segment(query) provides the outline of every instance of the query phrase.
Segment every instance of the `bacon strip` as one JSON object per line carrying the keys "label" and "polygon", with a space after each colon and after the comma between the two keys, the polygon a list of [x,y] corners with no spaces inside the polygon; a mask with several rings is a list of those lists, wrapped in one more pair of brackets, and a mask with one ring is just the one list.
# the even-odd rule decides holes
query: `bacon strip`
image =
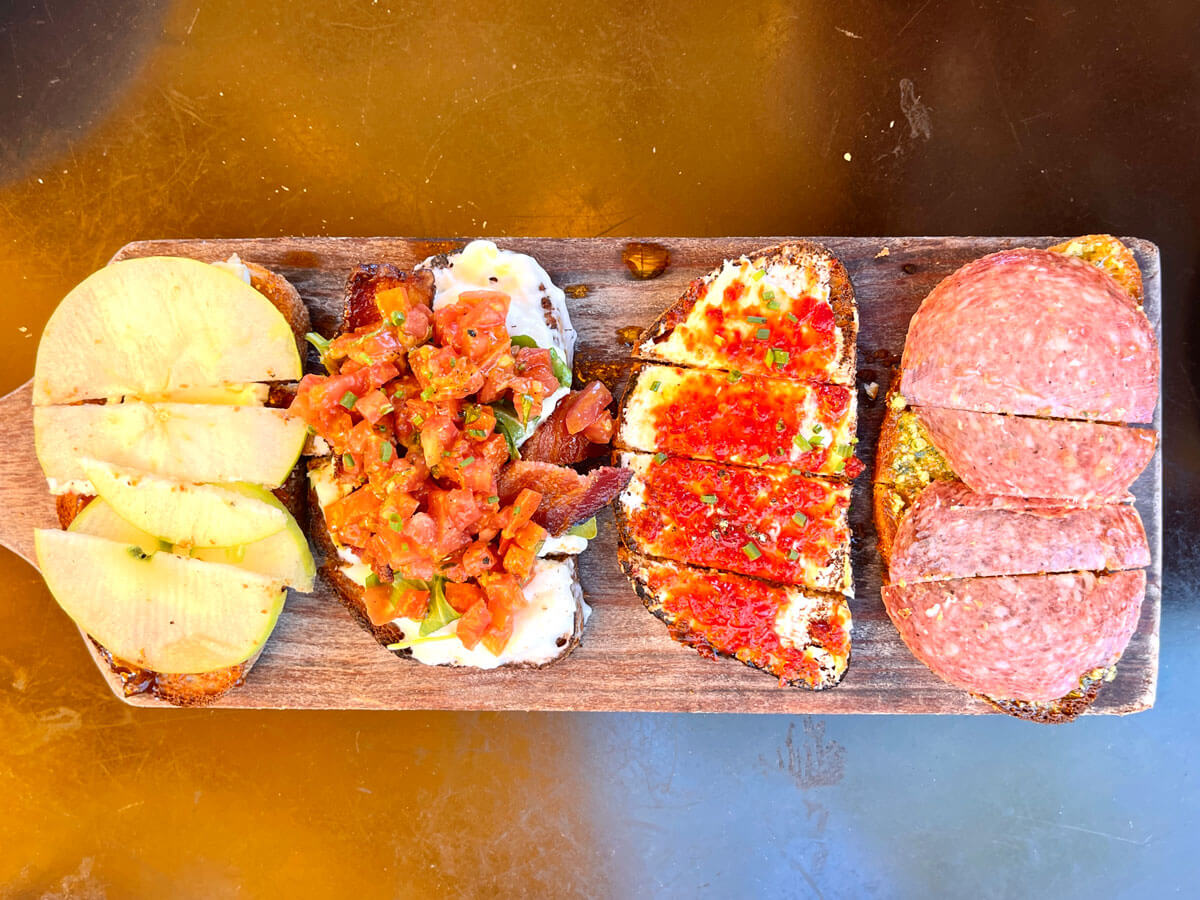
{"label": "bacon strip", "polygon": [[435,288],[433,272],[426,269],[407,271],[389,263],[374,263],[358,265],[347,279],[341,334],[377,324],[380,320],[380,314],[375,302],[375,296],[380,291],[407,286],[410,291],[418,292],[424,305],[431,305]]}
{"label": "bacon strip", "polygon": [[534,490],[542,495],[542,500],[532,519],[547,530],[553,536],[560,535],[573,525],[588,520],[621,493],[633,475],[629,468],[599,467],[585,476],[566,467],[538,461],[518,460],[509,464],[500,474],[498,481],[498,493],[501,505],[510,503],[522,489]]}

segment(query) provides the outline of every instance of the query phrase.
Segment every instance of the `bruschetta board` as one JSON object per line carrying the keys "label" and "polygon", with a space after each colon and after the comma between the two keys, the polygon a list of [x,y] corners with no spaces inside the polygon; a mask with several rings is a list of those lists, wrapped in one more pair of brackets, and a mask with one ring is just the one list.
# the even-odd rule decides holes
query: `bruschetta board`
{"label": "bruschetta board", "polygon": [[[857,479],[849,516],[854,535],[853,649],[848,672],[839,687],[815,692],[783,686],[733,660],[709,661],[675,642],[643,606],[619,568],[611,512],[601,514],[599,535],[579,561],[581,583],[593,612],[579,648],[549,668],[480,670],[431,667],[396,658],[355,625],[323,580],[311,594],[292,594],[273,636],[244,685],[220,698],[215,706],[240,708],[568,710],[693,712],[978,714],[994,711],[987,704],[941,681],[911,655],[889,620],[880,598],[880,567],[871,512],[870,479]],[[618,394],[630,373],[629,347],[639,332],[684,291],[689,281],[721,263],[782,238],[503,239],[504,247],[535,256],[565,293],[579,338],[575,363],[577,377],[602,379]],[[902,351],[910,318],[933,285],[969,260],[1010,247],[1045,247],[1060,240],[1052,237],[854,238],[817,238],[843,261],[853,281],[860,319],[858,346],[859,458],[871,469],[889,382]],[[235,253],[283,275],[300,291],[318,332],[333,332],[341,315],[345,277],[360,262],[390,262],[405,267],[467,243],[396,238],[272,238],[268,239],[149,241],[126,245],[114,259],[167,255],[216,261]],[[1132,489],[1151,549],[1146,594],[1136,632],[1118,665],[1116,678],[1100,694],[1088,714],[1127,714],[1152,707],[1156,690],[1161,594],[1162,473],[1161,446]],[[54,506],[34,453],[30,384],[0,399],[0,420],[8,450],[0,458],[0,491],[7,513],[0,522],[0,543],[32,562],[34,528],[56,527]],[[1149,241],[1125,238],[1143,272],[1146,313],[1156,332],[1160,330],[1161,294],[1158,249]],[[115,694],[134,706],[168,706],[145,693],[125,696],[120,680],[85,639]],[[1161,401],[1153,423],[1161,434]]]}

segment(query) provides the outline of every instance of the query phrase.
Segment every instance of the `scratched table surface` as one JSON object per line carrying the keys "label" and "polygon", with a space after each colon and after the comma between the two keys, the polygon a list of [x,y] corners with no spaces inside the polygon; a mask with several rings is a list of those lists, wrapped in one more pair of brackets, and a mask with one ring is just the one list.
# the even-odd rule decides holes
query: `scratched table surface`
{"label": "scratched table surface", "polygon": [[1072,234],[1098,230],[1142,236],[1161,247],[1164,351],[1164,558],[1160,669],[1155,708],[1051,729],[1000,717],[866,717],[134,710],[113,698],[31,567],[11,554],[0,561],[0,897],[590,896],[993,897],[1189,896],[1200,881],[1200,795],[1193,752],[1200,741],[1200,516],[1200,437],[1195,342],[1199,238],[1200,20],[1192,3],[777,3],[441,3],[424,8],[394,0],[178,0],[15,0],[0,8],[0,394],[30,377],[39,329],[65,290],[131,240],[159,237],[374,235]]}

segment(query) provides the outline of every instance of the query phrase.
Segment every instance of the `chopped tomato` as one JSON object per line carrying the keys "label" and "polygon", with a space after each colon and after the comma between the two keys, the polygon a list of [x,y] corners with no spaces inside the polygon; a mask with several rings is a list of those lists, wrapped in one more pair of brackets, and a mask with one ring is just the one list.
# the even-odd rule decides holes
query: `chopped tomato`
{"label": "chopped tomato", "polygon": [[594,380],[581,391],[572,393],[569,398],[571,405],[565,419],[566,430],[571,434],[578,434],[586,429],[607,413],[607,409],[613,399],[611,394],[604,384]]}
{"label": "chopped tomato", "polygon": [[481,599],[464,612],[462,616],[457,620],[456,633],[465,648],[469,650],[474,649],[492,622],[492,616],[485,601]]}
{"label": "chopped tomato", "polygon": [[396,598],[391,584],[381,583],[365,587],[363,597],[369,621],[376,626],[384,625],[397,617],[396,610]]}
{"label": "chopped tomato", "polygon": [[443,586],[447,602],[453,609],[461,614],[477,603],[487,602],[483,591],[478,585],[449,581]]}
{"label": "chopped tomato", "polygon": [[516,544],[525,549],[536,553],[542,546],[549,535],[548,530],[531,521],[526,523],[513,533],[513,539]]}
{"label": "chopped tomato", "polygon": [[515,576],[523,582],[529,578],[536,556],[535,552],[524,548],[513,542],[504,553],[503,564],[505,571]]}
{"label": "chopped tomato", "polygon": [[541,494],[528,488],[523,488],[517,495],[513,502],[501,516],[506,520],[501,532],[503,537],[512,538],[521,527],[529,521],[543,498]]}
{"label": "chopped tomato", "polygon": [[430,592],[426,590],[412,589],[401,589],[396,592],[396,617],[418,620],[423,619],[428,609]]}
{"label": "chopped tomato", "polygon": [[359,398],[353,407],[371,425],[376,424],[385,415],[392,412],[394,408],[392,402],[383,391],[376,389]]}

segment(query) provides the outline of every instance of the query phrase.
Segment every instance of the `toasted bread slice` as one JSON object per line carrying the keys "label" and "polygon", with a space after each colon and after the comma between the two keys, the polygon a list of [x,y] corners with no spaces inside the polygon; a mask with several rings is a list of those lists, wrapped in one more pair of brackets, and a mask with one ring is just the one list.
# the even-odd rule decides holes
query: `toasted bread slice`
{"label": "toasted bread slice", "polygon": [[[371,620],[364,597],[367,568],[336,547],[325,521],[319,495],[310,478],[309,513],[309,534],[324,559],[318,570],[334,589],[337,598],[363,629],[371,633],[378,643],[400,658],[418,658],[423,664],[496,668],[543,668],[567,656],[579,645],[590,608],[584,600],[574,558],[570,556],[545,557],[536,561],[533,577],[524,589],[529,606],[517,614],[512,638],[500,657],[493,657],[480,647],[468,652],[457,639],[422,643],[418,631],[420,623],[400,620],[377,624]],[[309,464],[314,470],[329,464],[328,460],[316,459]],[[534,614],[523,618],[524,611]]]}
{"label": "toasted bread slice", "polygon": [[781,683],[821,690],[835,686],[845,673],[850,653],[851,614],[845,598],[841,595],[770,583],[759,579],[642,556],[623,547],[618,550],[619,562],[647,609],[667,625],[672,638],[708,657],[727,656],[777,676]]}
{"label": "toasted bread slice", "polygon": [[826,248],[810,241],[793,241],[769,247],[737,260],[728,261],[709,275],[692,282],[683,297],[661,314],[640,336],[632,353],[635,359],[853,386],[855,379],[858,320],[852,285],[843,264]]}
{"label": "toasted bread slice", "polygon": [[[898,389],[901,375],[897,373],[887,399],[887,406],[879,437],[873,483],[873,509],[879,550],[883,566],[884,584],[888,583],[888,568],[897,527],[917,498],[929,485],[939,481],[961,481]],[[1080,258],[1109,274],[1140,309],[1143,299],[1143,288],[1140,270],[1130,249],[1111,235],[1087,235],[1050,247],[1051,251]],[[1003,700],[975,694],[1002,712],[1017,717],[1050,724],[1072,721],[1094,702],[1103,684],[1115,675],[1115,665],[1108,669],[1098,669],[1081,675],[1079,688],[1054,701]]]}
{"label": "toasted bread slice", "polygon": [[[159,699],[176,706],[193,707],[208,705],[235,687],[240,686],[260,656],[261,651],[240,664],[204,673],[169,674],[150,671],[114,658],[107,648],[88,636],[98,656],[122,682],[126,696],[149,692]],[[252,286],[265,296],[285,317],[294,335],[302,359],[305,351],[305,336],[311,327],[308,310],[298,292],[285,278],[257,264],[242,261],[250,275]],[[299,523],[304,521],[307,496],[303,466],[298,462],[282,485],[272,492]],[[95,497],[69,492],[55,497],[57,519],[64,531]],[[267,402],[269,406],[284,407],[290,402],[292,391],[280,385],[272,385]]]}

